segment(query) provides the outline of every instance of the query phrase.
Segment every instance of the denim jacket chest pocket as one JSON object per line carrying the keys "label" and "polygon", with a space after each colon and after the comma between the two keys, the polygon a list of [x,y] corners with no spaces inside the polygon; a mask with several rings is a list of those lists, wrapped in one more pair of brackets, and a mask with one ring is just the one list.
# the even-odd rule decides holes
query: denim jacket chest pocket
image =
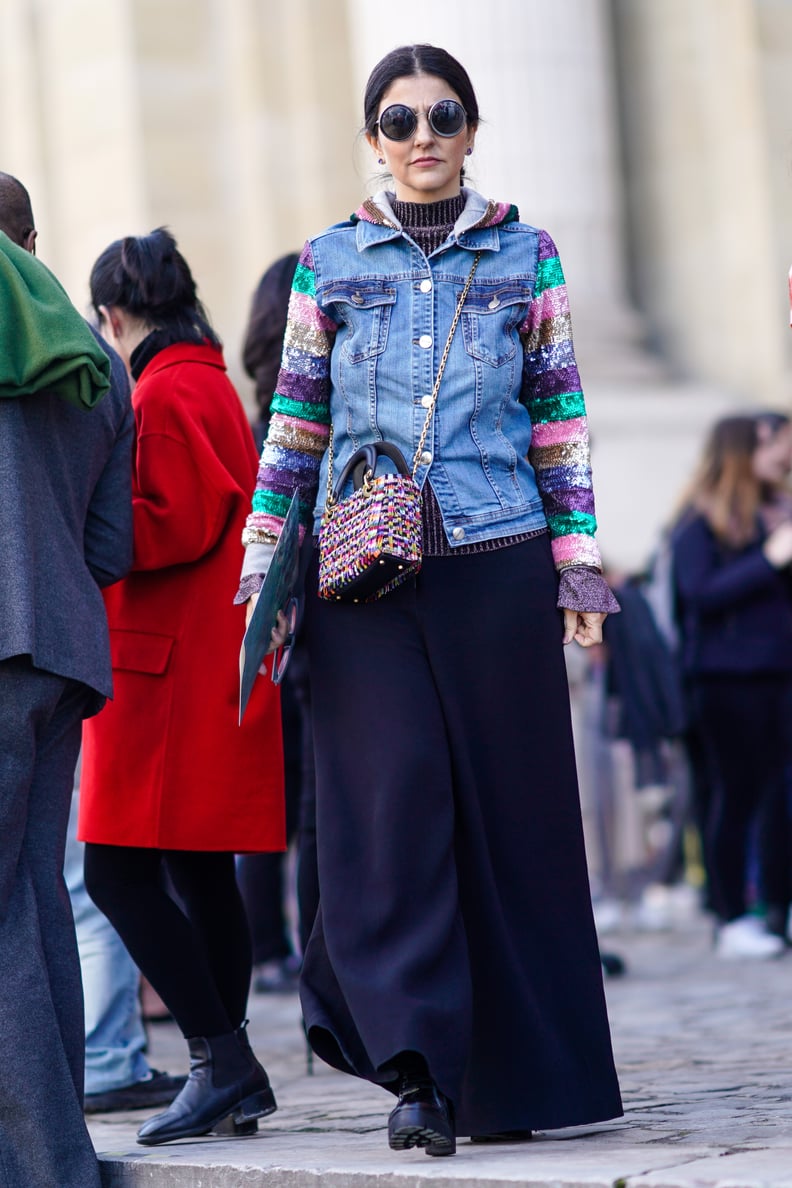
{"label": "denim jacket chest pocket", "polygon": [[387,343],[391,314],[396,298],[396,288],[382,279],[368,279],[352,278],[348,280],[337,280],[317,291],[317,296],[323,308],[332,307],[330,315],[340,328],[337,338],[337,342],[345,358],[351,363],[359,363],[382,353]]}
{"label": "denim jacket chest pocket", "polygon": [[473,284],[463,307],[461,320],[465,346],[469,355],[494,367],[499,367],[514,357],[519,343],[516,328],[526,316],[532,292],[531,282],[506,281],[497,283]]}

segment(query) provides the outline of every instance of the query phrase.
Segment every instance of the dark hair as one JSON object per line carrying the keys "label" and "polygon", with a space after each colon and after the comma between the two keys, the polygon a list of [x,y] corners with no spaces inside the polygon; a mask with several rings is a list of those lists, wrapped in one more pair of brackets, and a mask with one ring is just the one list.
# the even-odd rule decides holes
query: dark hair
{"label": "dark hair", "polygon": [[255,395],[262,417],[267,417],[280,365],[289,299],[294,275],[299,259],[298,252],[281,256],[262,275],[253,297],[243,348],[243,365],[246,372],[255,382]]}
{"label": "dark hair", "polygon": [[166,228],[161,227],[144,236],[123,238],[109,245],[94,263],[90,278],[91,300],[98,315],[100,306],[116,306],[141,319],[155,329],[165,332],[170,342],[207,342],[218,347],[220,342],[210,325],[207,314],[197,296],[196,286],[188,265],[178,249],[175,239]]}
{"label": "dark hair", "polygon": [[0,228],[17,246],[24,246],[25,239],[35,228],[30,198],[28,192],[22,183],[10,174],[0,172]]}
{"label": "dark hair", "polygon": [[391,84],[398,79],[423,74],[431,75],[444,80],[459,97],[466,111],[469,126],[476,127],[479,121],[478,103],[469,75],[462,65],[445,50],[431,45],[419,44],[399,47],[385,56],[373,69],[367,83],[364,96],[364,128],[367,133],[374,135],[381,101]]}
{"label": "dark hair", "polygon": [[733,547],[742,547],[756,536],[756,522],[762,494],[761,484],[753,472],[753,457],[758,444],[758,419],[753,415],[744,414],[722,418],[713,425],[705,445],[702,457],[685,499],[685,505],[699,512],[705,517],[717,539]]}

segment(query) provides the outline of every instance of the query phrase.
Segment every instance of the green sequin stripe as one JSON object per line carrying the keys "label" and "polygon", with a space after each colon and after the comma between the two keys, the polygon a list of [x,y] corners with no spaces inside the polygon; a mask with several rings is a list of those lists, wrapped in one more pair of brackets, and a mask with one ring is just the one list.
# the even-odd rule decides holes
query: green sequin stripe
{"label": "green sequin stripe", "polygon": [[573,534],[595,535],[597,526],[596,519],[593,515],[579,511],[570,511],[548,516],[548,525],[553,537],[567,536]]}
{"label": "green sequin stripe", "polygon": [[303,264],[299,263],[296,269],[292,285],[292,289],[299,292],[313,297],[316,293],[314,271]]}
{"label": "green sequin stripe", "polygon": [[325,403],[313,403],[291,399],[276,392],[271,399],[270,408],[270,414],[278,413],[297,419],[325,424],[330,423],[329,406]]}
{"label": "green sequin stripe", "polygon": [[585,416],[586,412],[584,396],[581,390],[541,399],[541,398],[529,401],[529,410],[533,424],[542,424],[551,422],[569,420]]}
{"label": "green sequin stripe", "polygon": [[536,280],[534,290],[534,298],[547,289],[561,286],[565,284],[565,279],[559,257],[557,255],[538,262]]}
{"label": "green sequin stripe", "polygon": [[[285,518],[290,506],[292,497],[258,489],[252,496],[252,511]],[[301,506],[301,520],[303,510]]]}

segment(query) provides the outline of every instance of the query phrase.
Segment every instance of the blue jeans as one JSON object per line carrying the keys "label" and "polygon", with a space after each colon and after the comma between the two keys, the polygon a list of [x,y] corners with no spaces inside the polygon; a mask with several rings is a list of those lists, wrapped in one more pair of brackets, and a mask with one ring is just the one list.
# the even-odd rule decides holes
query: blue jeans
{"label": "blue jeans", "polygon": [[149,1066],[143,1052],[146,1041],[139,1004],[139,973],[117,932],[88,896],[83,877],[83,844],[76,841],[79,767],[69,821],[64,870],[75,921],[85,1000],[85,1093],[92,1094],[122,1088],[145,1078],[149,1072]]}

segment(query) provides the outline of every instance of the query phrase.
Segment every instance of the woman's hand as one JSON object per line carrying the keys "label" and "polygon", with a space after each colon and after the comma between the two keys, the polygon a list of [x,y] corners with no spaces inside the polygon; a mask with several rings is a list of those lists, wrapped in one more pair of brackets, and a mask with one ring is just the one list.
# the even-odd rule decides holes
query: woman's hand
{"label": "woman's hand", "polygon": [[[278,612],[276,624],[271,633],[271,641],[266,654],[269,654],[286,643],[291,630],[286,614],[282,610]],[[246,615],[245,626],[248,627],[258,599],[259,593],[253,593],[246,603]]]}
{"label": "woman's hand", "polygon": [[607,616],[604,612],[584,612],[563,608],[564,627],[563,643],[565,647],[574,640],[581,646],[586,648],[602,643],[602,626]]}
{"label": "woman's hand", "polygon": [[792,563],[792,521],[786,520],[779,524],[768,536],[763,546],[764,555],[770,564],[777,569],[781,569]]}
{"label": "woman's hand", "polygon": [[293,629],[290,625],[287,617],[283,610],[277,612],[277,621],[271,632],[271,641],[268,650],[268,654],[285,645],[286,644]]}

